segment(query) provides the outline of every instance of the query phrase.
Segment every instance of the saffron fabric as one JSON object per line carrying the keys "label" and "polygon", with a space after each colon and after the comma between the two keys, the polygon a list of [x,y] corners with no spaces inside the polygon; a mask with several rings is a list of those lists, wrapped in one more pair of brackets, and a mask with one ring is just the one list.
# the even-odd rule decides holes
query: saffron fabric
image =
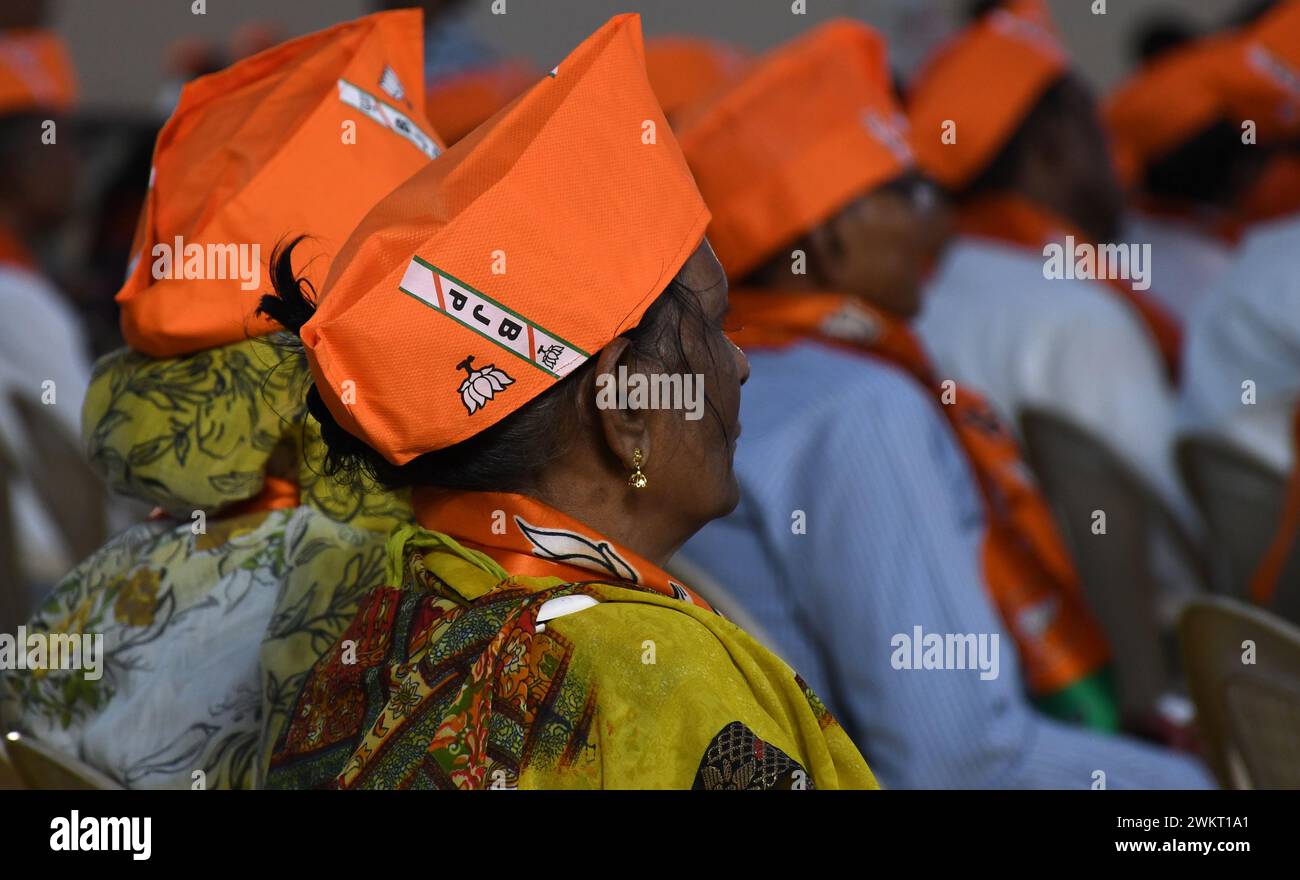
{"label": "saffron fabric", "polygon": [[[300,690],[289,722],[269,759],[269,788],[630,788],[789,789],[876,788],[875,778],[833,717],[788,666],[708,608],[653,587],[671,578],[574,520],[527,498],[493,495],[419,507],[421,525],[395,531],[389,546],[389,586],[373,590],[345,634],[323,657]],[[466,510],[478,510],[469,530],[481,542],[494,508],[504,514],[504,532],[480,552],[461,542]],[[515,574],[520,546],[534,546],[529,571],[555,574]],[[554,617],[543,612],[558,601],[577,599],[580,610]],[[559,564],[552,555],[557,546],[602,548],[602,552],[568,553]],[[629,559],[638,568],[635,582],[623,576]],[[570,579],[575,565],[590,575],[585,581]]]}
{"label": "saffron fabric", "polygon": [[1046,90],[1068,71],[1069,64],[1044,0],[1009,0],[956,35],[930,58],[909,85],[906,102],[919,164],[933,178],[951,190],[960,192],[980,174],[1004,147]]}
{"label": "saffron fabric", "polygon": [[429,84],[426,95],[425,111],[434,126],[448,144],[455,144],[538,81],[541,77],[522,61],[512,60],[459,71]]}
{"label": "saffron fabric", "polygon": [[648,39],[645,46],[647,72],[653,89],[666,116],[671,120],[680,112],[689,112],[690,108],[736,81],[743,73],[750,60],[740,48],[725,43],[691,36],[664,36]]}
{"label": "saffron fabric", "polygon": [[[322,272],[354,227],[378,200],[442,152],[442,144],[423,116],[422,12],[401,9],[363,17],[282,44],[184,86],[178,106],[158,136],[154,150],[151,179],[133,249],[133,264],[118,296],[123,334],[130,347],[155,357],[170,357],[235,342],[278,329],[267,317],[254,314],[267,285],[264,272],[275,245],[296,235],[310,235],[297,252],[298,270],[319,288]],[[235,257],[257,269],[251,282],[228,268]],[[202,255],[204,266],[190,263]]]}
{"label": "saffron fabric", "polygon": [[0,116],[37,110],[68,111],[76,100],[78,91],[75,71],[63,40],[51,31],[40,28],[17,28],[0,31]]}
{"label": "saffron fabric", "polygon": [[682,146],[714,219],[709,228],[710,242],[730,278],[739,279],[808,230],[826,220],[858,196],[899,175],[913,164],[903,116],[892,95],[884,41],[870,27],[847,20],[835,20],[809,31],[761,58],[740,80],[700,106],[678,124]]}
{"label": "saffron fabric", "polygon": [[301,332],[317,389],[339,425],[396,464],[461,441],[495,424],[573,371],[616,336],[635,325],[701,242],[710,217],[645,76],[639,16],[621,14],[602,26],[529,91],[382,200],[358,227],[335,259],[316,312]]}
{"label": "saffron fabric", "polygon": [[992,595],[1005,626],[1016,642],[1029,689],[1068,719],[1106,730],[1118,729],[1118,710],[1106,679],[1109,650],[1103,633],[1088,607],[1074,566],[1053,522],[1051,510],[1037,490],[1014,437],[977,393],[959,385],[948,399],[921,346],[905,324],[856,297],[828,293],[731,290],[730,317],[744,328],[729,335],[744,350],[783,348],[803,340],[814,340],[880,358],[902,368],[926,389],[949,422],[982,491],[986,527],[982,550],[983,581]]}

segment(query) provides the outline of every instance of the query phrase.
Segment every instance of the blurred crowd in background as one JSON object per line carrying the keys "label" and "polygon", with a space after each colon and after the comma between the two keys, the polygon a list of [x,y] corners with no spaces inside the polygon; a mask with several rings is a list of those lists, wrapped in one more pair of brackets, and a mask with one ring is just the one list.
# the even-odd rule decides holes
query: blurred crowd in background
{"label": "blurred crowd in background", "polygon": [[[792,241],[818,264],[822,289],[894,291],[872,304],[910,324],[929,359],[908,335],[881,356],[943,393],[947,377],[979,390],[1025,451],[1065,544],[1044,537],[1043,566],[1077,570],[1120,675],[1114,714],[1081,687],[1069,707],[1049,701],[1097,672],[1089,635],[1058,634],[1076,647],[1064,670],[1021,646],[1025,685],[1045,714],[1139,737],[1162,748],[1113,758],[1153,786],[1204,783],[1191,765],[1159,763],[1172,753],[1200,753],[1176,639],[1178,615],[1192,598],[1221,594],[1300,624],[1296,434],[1300,384],[1300,35],[1295,0],[1224,2],[1217,21],[1184,15],[1174,1],[1113,38],[1129,50],[1129,74],[1100,95],[1052,39],[1042,3],[967,2],[947,23],[945,38],[986,25],[993,35],[943,56],[944,41],[891,86],[907,119],[865,120],[881,142],[899,141],[864,191],[888,181],[890,202],[820,231],[798,199],[770,191],[785,219],[725,211],[736,191],[762,179],[761,155],[748,154],[794,106],[709,105],[764,62],[752,49],[690,34],[657,35],[647,10],[649,79],[716,218],[709,235],[736,290],[780,286]],[[242,24],[227,43],[187,37],[170,45],[152,113],[122,114],[79,107],[76,59],[50,29],[56,0],[11,0],[0,7],[0,446],[7,502],[0,509],[0,631],[25,622],[67,572],[128,525],[161,515],[157,505],[109,491],[83,455],[81,411],[95,361],[125,345],[118,294],[137,254],[159,131],[189,83],[296,36],[274,13]],[[996,785],[995,758],[954,747],[949,732],[982,712],[961,691],[896,702],[880,694],[896,685],[849,673],[862,631],[800,630],[777,571],[817,571],[789,541],[789,511],[803,506],[796,487],[757,476],[790,470],[803,480],[861,483],[839,513],[852,521],[892,520],[920,533],[953,491],[936,464],[915,459],[930,435],[907,434],[897,459],[882,453],[881,474],[806,453],[803,439],[779,440],[785,418],[826,439],[848,430],[890,449],[886,422],[901,433],[911,397],[892,397],[886,380],[822,430],[816,413],[774,403],[750,424],[758,449],[739,514],[708,527],[684,549],[680,564],[730,597],[717,604],[760,633],[823,694],[883,780],[902,785]],[[545,75],[532,60],[508,56],[469,24],[468,2],[424,0],[427,121],[450,147]],[[1051,295],[1049,244],[1063,243],[1060,280],[1077,272],[1076,243],[1149,243],[1148,256],[1067,306]],[[910,578],[966,579],[942,563],[923,575],[888,565],[888,530],[859,540],[840,528],[836,542],[860,541],[864,557],[836,561],[846,577],[919,595]],[[971,407],[953,422],[983,493],[1019,505],[1014,488],[990,487],[1003,438],[965,440],[962,425],[994,417]],[[735,298],[740,347],[784,345],[796,332],[747,298]],[[776,376],[834,376],[835,364],[772,363],[754,356],[756,397],[803,394]],[[1003,623],[1030,633],[1066,599],[1028,593],[995,597]],[[1017,785],[1061,784],[1045,766],[1089,745],[1064,737],[1015,770]],[[916,730],[933,724],[929,699],[952,717],[902,750],[872,716],[894,711]],[[889,616],[890,610],[826,597],[823,620]],[[107,465],[117,489],[164,452],[159,447]],[[833,318],[851,343],[854,321],[883,322],[828,300],[816,320]],[[857,221],[877,231],[857,266],[841,258]],[[935,481],[936,501],[918,481],[898,488],[912,465]],[[942,134],[950,123],[970,148],[951,151]],[[947,750],[955,755],[930,773],[915,766]],[[1294,707],[1258,721],[1268,727],[1294,718]],[[1119,531],[1130,538],[1101,546],[1090,538]],[[826,176],[858,174],[825,159]],[[885,39],[916,45],[918,35],[884,33]],[[772,243],[745,239],[766,223]],[[1022,53],[999,40],[1045,44]],[[941,535],[924,552],[947,556]],[[1211,758],[1221,783],[1234,771]]]}

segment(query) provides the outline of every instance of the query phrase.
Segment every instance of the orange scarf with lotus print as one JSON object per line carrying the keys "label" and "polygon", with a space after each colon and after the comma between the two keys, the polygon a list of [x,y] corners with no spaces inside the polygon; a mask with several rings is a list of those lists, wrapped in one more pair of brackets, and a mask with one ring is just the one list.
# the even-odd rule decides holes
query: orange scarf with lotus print
{"label": "orange scarf with lotus print", "polygon": [[[958,216],[958,228],[961,233],[1021,246],[1041,255],[1045,244],[1062,242],[1067,235],[1079,242],[1089,241],[1086,236],[1067,222],[1024,198],[1008,194],[979,197],[962,207]],[[1163,305],[1143,291],[1136,290],[1128,279],[1098,279],[1133,308],[1149,332],[1159,351],[1171,380],[1176,381],[1179,375],[1182,333],[1181,324]]]}
{"label": "orange scarf with lotus print", "polygon": [[742,349],[774,349],[809,339],[879,358],[905,370],[935,395],[977,477],[986,513],[987,530],[983,544],[983,573],[1002,618],[1014,637],[1030,688],[1036,695],[1054,694],[1099,671],[1110,658],[1106,640],[1085,602],[1075,569],[1054,525],[1049,508],[1030,479],[1015,438],[1005,429],[987,403],[973,391],[939,383],[919,342],[905,323],[876,309],[859,298],[837,294],[731,290],[729,318],[743,329],[728,334]]}
{"label": "orange scarf with lotus print", "polygon": [[711,606],[695,592],[657,566],[562,513],[537,500],[519,494],[417,489],[411,497],[417,522],[425,528],[448,535],[464,547],[484,553],[513,575],[528,577],[555,577],[567,582],[597,581],[622,586],[630,585],[678,599],[712,611]]}

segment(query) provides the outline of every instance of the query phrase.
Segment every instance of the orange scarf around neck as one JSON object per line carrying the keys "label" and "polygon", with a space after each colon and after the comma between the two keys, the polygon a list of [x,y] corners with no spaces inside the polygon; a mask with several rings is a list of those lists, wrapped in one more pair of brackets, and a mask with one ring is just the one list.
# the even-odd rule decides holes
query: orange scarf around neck
{"label": "orange scarf around neck", "polygon": [[448,535],[463,546],[486,554],[512,575],[528,577],[554,577],[571,582],[597,581],[649,590],[712,610],[702,597],[657,566],[557,510],[537,500],[519,494],[417,489],[412,498],[416,520],[425,528]]}
{"label": "orange scarf around neck", "polygon": [[1106,639],[1087,606],[1075,570],[1054,524],[1049,508],[1028,475],[1016,442],[981,396],[965,388],[946,387],[934,375],[922,346],[906,324],[855,297],[835,294],[731,290],[731,317],[742,329],[728,335],[743,349],[778,349],[803,340],[814,340],[881,359],[902,368],[934,393],[976,475],[986,507],[987,530],[983,546],[983,566],[986,581],[1003,620],[1014,637],[1031,691],[1042,696],[1060,691],[1100,670],[1110,659]]}
{"label": "orange scarf around neck", "polygon": [[4,223],[0,223],[0,265],[13,265],[30,269],[36,266],[35,260],[30,251],[14,231]]}
{"label": "orange scarf around neck", "polygon": [[[1040,256],[1047,243],[1060,243],[1069,235],[1077,242],[1088,242],[1087,236],[1068,222],[1022,197],[1007,194],[980,197],[961,207],[958,218],[958,228],[961,233],[1021,246]],[[1135,289],[1128,279],[1107,278],[1099,279],[1134,309],[1149,332],[1161,355],[1170,378],[1176,381],[1179,374],[1182,333],[1181,324],[1164,306],[1146,292]],[[1073,254],[1066,257],[1073,262]]]}

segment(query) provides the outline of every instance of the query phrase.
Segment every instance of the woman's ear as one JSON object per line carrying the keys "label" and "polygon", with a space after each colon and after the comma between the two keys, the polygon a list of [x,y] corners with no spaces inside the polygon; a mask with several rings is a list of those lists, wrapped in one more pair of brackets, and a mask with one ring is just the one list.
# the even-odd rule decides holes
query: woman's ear
{"label": "woman's ear", "polygon": [[620,381],[620,365],[625,368],[624,377],[630,377],[632,370],[630,359],[630,341],[624,337],[615,337],[598,355],[594,380],[595,414],[598,429],[612,458],[623,464],[628,470],[632,469],[633,449],[641,449],[643,467],[652,457],[648,416],[648,410],[628,408],[626,399],[627,389]]}

